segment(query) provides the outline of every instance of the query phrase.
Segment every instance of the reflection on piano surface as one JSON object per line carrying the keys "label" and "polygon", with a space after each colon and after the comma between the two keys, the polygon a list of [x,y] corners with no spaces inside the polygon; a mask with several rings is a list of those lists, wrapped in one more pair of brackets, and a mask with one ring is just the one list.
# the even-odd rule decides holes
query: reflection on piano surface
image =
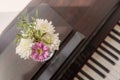
{"label": "reflection on piano surface", "polygon": [[[69,65],[64,68],[61,67],[50,80],[120,80],[120,45],[120,4],[118,4],[116,8],[112,12],[103,24],[103,25],[97,28],[97,32],[93,32],[93,36],[92,34],[89,39],[85,41],[86,45],[83,41],[83,45],[85,45],[85,48],[81,51],[83,52],[80,51],[82,47],[80,47],[77,49],[76,50],[76,55],[78,56],[73,58],[77,58],[73,61],[72,61],[73,57],[71,60],[72,62],[68,63],[67,62],[65,63]],[[66,67],[67,69],[67,70],[65,69]],[[68,64],[72,64],[70,65]]]}

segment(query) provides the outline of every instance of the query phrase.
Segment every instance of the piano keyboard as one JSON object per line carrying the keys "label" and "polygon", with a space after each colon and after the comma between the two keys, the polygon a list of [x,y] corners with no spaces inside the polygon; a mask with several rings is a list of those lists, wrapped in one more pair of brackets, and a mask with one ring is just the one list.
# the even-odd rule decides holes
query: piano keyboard
{"label": "piano keyboard", "polygon": [[117,24],[113,27],[113,28],[101,43],[93,53],[93,54],[87,62],[80,70],[76,75],[73,80],[120,80],[120,60],[119,62],[120,58],[120,23],[119,23]]}

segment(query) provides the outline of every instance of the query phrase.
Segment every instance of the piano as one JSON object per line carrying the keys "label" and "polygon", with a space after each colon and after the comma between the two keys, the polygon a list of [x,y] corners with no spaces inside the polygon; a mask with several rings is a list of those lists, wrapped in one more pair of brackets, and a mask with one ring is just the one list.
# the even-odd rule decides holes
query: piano
{"label": "piano", "polygon": [[[119,0],[111,9],[110,11],[101,23],[88,38],[83,34],[74,30],[65,20],[52,9],[49,5],[43,4],[37,6],[37,10],[38,9],[40,14],[39,17],[42,18],[46,18],[49,20],[53,21],[53,23],[56,27],[56,31],[60,33],[60,38],[62,42],[60,46],[60,50],[55,52],[55,55],[48,61],[44,63],[40,63],[34,62],[30,60],[25,61],[19,58],[15,53],[15,44],[11,41],[15,38],[15,34],[18,32],[15,25],[15,24],[17,20],[16,18],[13,22],[12,25],[8,26],[10,28],[6,30],[9,33],[3,33],[4,36],[0,37],[0,80],[120,80],[120,68],[119,70],[120,64],[120,60],[119,62],[120,56],[120,5]],[[29,16],[33,16],[35,12],[36,9],[33,9],[30,13],[29,11]],[[4,42],[5,45],[1,46]],[[10,37],[9,39],[7,38]]]}
{"label": "piano", "polygon": [[[70,52],[71,54],[58,69],[59,64],[60,63],[56,63],[60,61],[58,60],[55,61],[46,67],[44,71],[42,71],[42,67],[33,77],[32,80],[120,80],[120,68],[119,70],[120,64],[120,26],[120,3],[117,3],[111,10],[107,16],[105,17],[105,21],[103,21],[102,25],[99,25],[95,31],[88,39],[84,39],[85,37],[80,36],[82,39],[83,37],[83,41],[79,43],[76,48],[75,47],[73,51],[68,51],[68,53]],[[69,48],[70,46],[69,47],[66,45],[64,49]],[[69,41],[67,45],[71,44]],[[72,41],[73,38],[69,39]],[[72,43],[74,43],[74,39],[73,41]],[[73,35],[74,36],[77,34]],[[58,54],[58,56],[57,59],[59,56]],[[56,66],[57,64],[58,66]],[[77,39],[76,40],[77,42]],[[79,39],[78,40],[79,42]],[[61,52],[60,53],[61,55]],[[52,65],[54,66],[51,66]],[[43,67],[44,69],[44,66]]]}

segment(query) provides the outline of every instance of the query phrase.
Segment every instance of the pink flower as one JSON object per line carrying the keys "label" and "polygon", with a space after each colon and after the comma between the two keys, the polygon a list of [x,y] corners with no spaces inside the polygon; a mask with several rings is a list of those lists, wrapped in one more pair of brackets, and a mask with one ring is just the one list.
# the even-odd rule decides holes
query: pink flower
{"label": "pink flower", "polygon": [[36,61],[40,62],[44,61],[44,59],[48,58],[50,54],[50,50],[48,46],[46,46],[42,41],[40,42],[36,42],[32,47],[32,51],[31,58]]}

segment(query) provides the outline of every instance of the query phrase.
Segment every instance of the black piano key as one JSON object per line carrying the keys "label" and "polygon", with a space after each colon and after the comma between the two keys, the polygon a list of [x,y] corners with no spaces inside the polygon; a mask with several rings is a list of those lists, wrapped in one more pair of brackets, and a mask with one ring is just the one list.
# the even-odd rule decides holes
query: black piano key
{"label": "black piano key", "polygon": [[94,80],[92,77],[82,70],[79,71],[90,80]]}
{"label": "black piano key", "polygon": [[63,76],[60,80],[69,80],[67,78]]}
{"label": "black piano key", "polygon": [[120,55],[120,51],[107,42],[105,41],[102,42],[113,50]]}
{"label": "black piano key", "polygon": [[79,57],[77,57],[76,61],[78,61],[80,63],[84,62],[85,58],[82,57],[82,55],[79,55]]}
{"label": "black piano key", "polygon": [[78,65],[83,64],[83,62],[81,63],[77,61],[76,61],[72,63],[68,70],[64,73],[64,77],[62,77],[62,80],[64,80],[64,78],[68,80],[71,80],[76,74],[80,68],[80,66]]}
{"label": "black piano key", "polygon": [[117,60],[119,60],[119,58],[111,52],[102,46],[99,46],[99,47],[112,57]]}
{"label": "black piano key", "polygon": [[78,67],[80,67],[82,62],[83,61],[79,58],[77,58],[76,62],[75,60],[75,65],[76,63]]}
{"label": "black piano key", "polygon": [[110,37],[117,42],[120,43],[120,40],[116,38],[116,37],[111,34],[109,34],[109,38]]}
{"label": "black piano key", "polygon": [[[70,68],[68,71],[67,69],[67,73],[72,74],[73,72]],[[68,79],[70,77],[68,76],[70,75],[66,74],[65,73],[64,78]]]}
{"label": "black piano key", "polygon": [[119,36],[120,36],[120,33],[117,31],[113,29],[112,30],[113,32]]}
{"label": "black piano key", "polygon": [[80,80],[85,80],[77,74],[76,77]]}
{"label": "black piano key", "polygon": [[97,49],[96,52],[98,54],[105,59],[110,63],[113,65],[115,65],[115,62],[114,62],[106,56],[99,51]]}
{"label": "black piano key", "polygon": [[103,74],[103,73],[98,70],[93,66],[91,64],[87,63],[86,65],[88,66],[93,70],[99,75],[103,78],[107,77]]}
{"label": "black piano key", "polygon": [[90,60],[94,62],[96,64],[102,69],[106,72],[109,73],[111,71],[109,70],[97,61],[93,58],[91,56]]}

